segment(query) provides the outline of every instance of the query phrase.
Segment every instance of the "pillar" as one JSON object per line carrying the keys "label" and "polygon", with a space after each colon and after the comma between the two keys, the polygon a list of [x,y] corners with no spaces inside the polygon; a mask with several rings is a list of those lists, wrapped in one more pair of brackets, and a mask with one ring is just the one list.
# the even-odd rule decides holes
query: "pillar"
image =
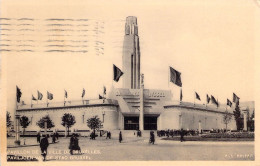
{"label": "pillar", "polygon": [[44,132],[47,137],[47,119],[44,119]]}
{"label": "pillar", "polygon": [[243,130],[246,131],[247,131],[247,110],[244,110],[243,112],[244,122],[244,126]]}
{"label": "pillar", "polygon": [[199,133],[203,133],[200,131],[202,130],[201,125],[201,121],[199,119],[199,126],[198,127]]}
{"label": "pillar", "polygon": [[142,130],[140,131],[144,130],[144,79],[143,81],[144,77],[144,74],[141,74],[141,81],[140,96],[140,109],[139,124],[139,130]]}
{"label": "pillar", "polygon": [[181,131],[182,127],[182,114],[180,112],[179,117],[179,128]]}
{"label": "pillar", "polygon": [[16,145],[20,145],[20,115],[15,115],[16,122],[15,131],[15,143]]}

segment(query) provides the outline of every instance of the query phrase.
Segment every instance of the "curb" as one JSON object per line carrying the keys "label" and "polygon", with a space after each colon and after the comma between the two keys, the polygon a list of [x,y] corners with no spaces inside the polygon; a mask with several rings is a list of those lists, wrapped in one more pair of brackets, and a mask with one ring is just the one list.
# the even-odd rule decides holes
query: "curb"
{"label": "curb", "polygon": [[[16,148],[27,147],[38,146],[41,144],[33,144],[31,145],[24,145],[16,146],[18,145],[14,146],[7,146],[7,148]],[[55,144],[60,142],[58,141],[54,143],[48,143],[51,144]]]}

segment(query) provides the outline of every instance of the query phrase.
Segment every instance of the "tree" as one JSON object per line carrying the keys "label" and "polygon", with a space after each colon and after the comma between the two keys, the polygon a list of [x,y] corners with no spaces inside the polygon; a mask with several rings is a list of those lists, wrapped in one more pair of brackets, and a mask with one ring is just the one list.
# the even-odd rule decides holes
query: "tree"
{"label": "tree", "polygon": [[237,129],[238,130],[240,130],[242,126],[241,115],[239,104],[239,102],[236,103],[235,111],[233,111],[234,116],[235,118]]}
{"label": "tree", "polygon": [[94,133],[94,137],[95,135],[95,130],[101,128],[102,127],[102,123],[100,119],[99,120],[98,116],[94,116],[94,117],[87,119],[87,126],[91,129],[92,129]]}
{"label": "tree", "polygon": [[55,127],[54,123],[52,121],[49,116],[50,115],[46,115],[46,116],[41,118],[37,123],[38,126],[42,129],[43,129],[45,128],[44,123],[46,119],[47,122],[47,129],[49,129]]}
{"label": "tree", "polygon": [[226,131],[227,129],[228,122],[229,124],[232,118],[232,114],[231,114],[226,110],[224,113],[223,117],[223,121],[226,126]]}
{"label": "tree", "polygon": [[30,122],[27,116],[22,116],[20,119],[20,125],[22,126],[23,130],[23,137],[25,133],[25,130],[30,123]]}
{"label": "tree", "polygon": [[10,112],[7,111],[6,114],[6,121],[7,133],[8,137],[9,135],[9,131],[12,124],[10,113]]}
{"label": "tree", "polygon": [[65,113],[62,118],[62,123],[61,124],[67,129],[68,133],[69,136],[69,128],[75,124],[76,123],[75,119],[75,115],[74,117],[73,115],[69,113]]}

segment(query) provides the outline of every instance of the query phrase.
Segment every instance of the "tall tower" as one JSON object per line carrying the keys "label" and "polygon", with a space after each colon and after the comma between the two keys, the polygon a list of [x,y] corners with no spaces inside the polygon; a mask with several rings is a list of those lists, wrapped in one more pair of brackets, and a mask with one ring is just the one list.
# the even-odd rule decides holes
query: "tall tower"
{"label": "tall tower", "polygon": [[123,88],[134,89],[140,89],[140,55],[139,38],[138,33],[137,18],[133,16],[130,16],[126,18],[125,29],[125,33],[123,47],[123,70],[124,74],[123,79]]}

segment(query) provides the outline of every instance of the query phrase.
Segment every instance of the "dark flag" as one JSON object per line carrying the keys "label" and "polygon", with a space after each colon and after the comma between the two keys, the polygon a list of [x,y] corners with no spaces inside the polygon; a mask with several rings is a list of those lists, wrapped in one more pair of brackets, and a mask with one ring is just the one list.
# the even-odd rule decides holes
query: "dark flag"
{"label": "dark flag", "polygon": [[47,99],[52,100],[53,98],[53,94],[48,92],[47,90]]}
{"label": "dark flag", "polygon": [[103,99],[103,98],[99,93],[99,99]]}
{"label": "dark flag", "polygon": [[232,106],[232,102],[228,99],[227,100],[227,105],[231,107]]}
{"label": "dark flag", "polygon": [[103,94],[106,95],[106,87],[104,85],[103,90]]}
{"label": "dark flag", "polygon": [[206,97],[207,97],[207,105],[210,101],[210,97],[208,95],[208,93]]}
{"label": "dark flag", "polygon": [[42,92],[41,94],[38,90],[37,92],[38,96],[38,100],[42,100],[43,97]]}
{"label": "dark flag", "polygon": [[218,108],[219,104],[218,101],[214,98],[215,97],[211,95],[211,99],[212,103],[216,105]]}
{"label": "dark flag", "polygon": [[85,95],[85,89],[83,87],[82,96],[81,95],[82,99]]}
{"label": "dark flag", "polygon": [[36,100],[35,101],[37,100],[32,94],[32,100]]}
{"label": "dark flag", "polygon": [[16,92],[17,102],[20,103],[20,99],[22,95],[21,89],[18,88],[18,86],[16,86]]}
{"label": "dark flag", "polygon": [[182,90],[181,88],[180,95],[180,100],[181,102],[183,97]]}
{"label": "dark flag", "polygon": [[196,99],[201,100],[200,97],[197,92],[195,92],[196,98]]}
{"label": "dark flag", "polygon": [[113,80],[117,82],[119,81],[120,77],[124,74],[117,66],[113,65],[113,71],[114,75]]}
{"label": "dark flag", "polygon": [[233,95],[233,102],[235,103],[239,103],[239,99],[240,99],[234,92]]}
{"label": "dark flag", "polygon": [[181,73],[171,67],[170,68],[170,82],[172,82],[177,85],[177,86],[182,87],[181,77]]}
{"label": "dark flag", "polygon": [[65,92],[64,97],[67,98],[68,96],[66,89]]}

